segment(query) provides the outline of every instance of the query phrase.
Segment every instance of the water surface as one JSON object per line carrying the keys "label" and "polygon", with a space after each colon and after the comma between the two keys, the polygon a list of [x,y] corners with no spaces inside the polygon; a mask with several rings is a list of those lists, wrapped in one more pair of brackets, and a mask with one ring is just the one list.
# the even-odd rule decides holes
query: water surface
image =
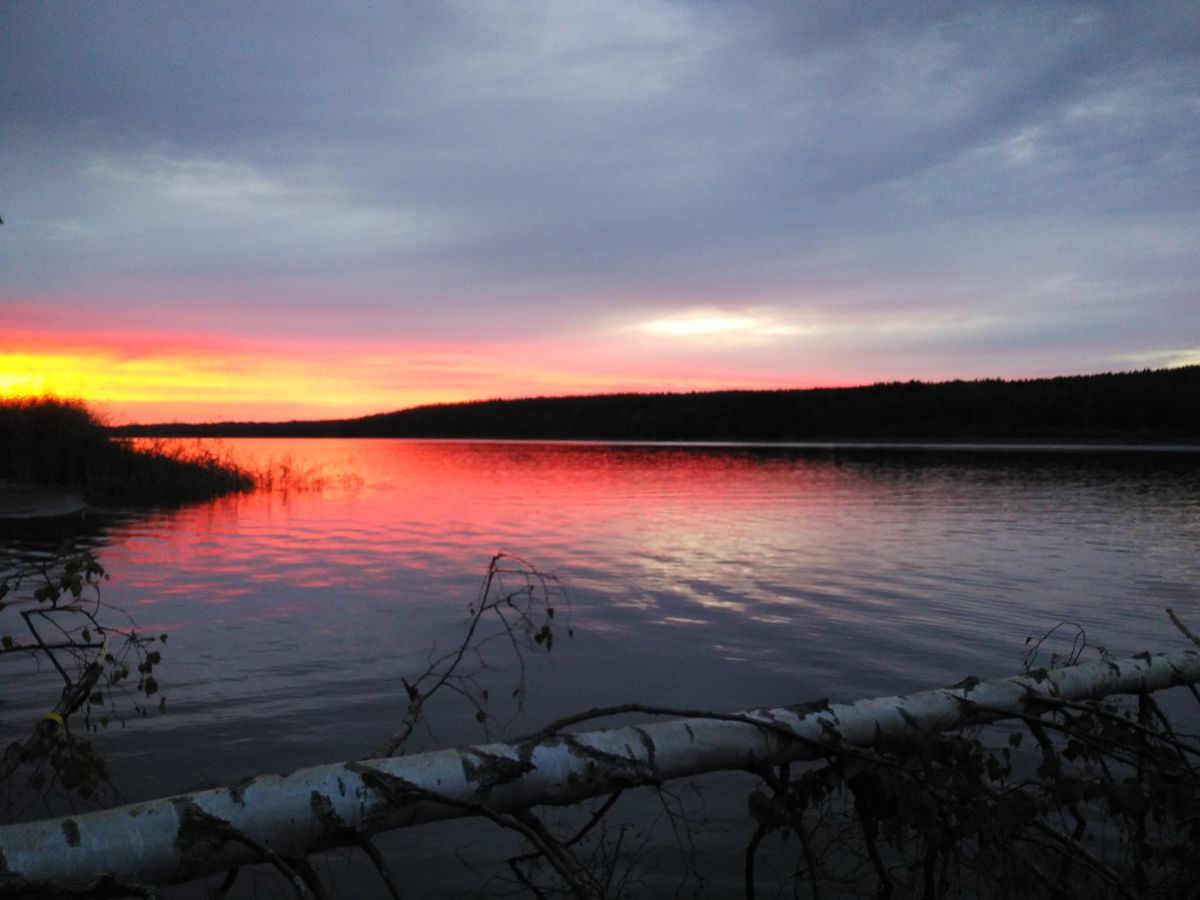
{"label": "water surface", "polygon": [[[289,467],[291,485],[168,512],[91,517],[85,534],[111,575],[103,598],[129,612],[145,632],[170,634],[160,675],[168,711],[98,736],[128,800],[259,773],[361,756],[387,736],[404,707],[400,678],[422,672],[432,651],[456,645],[492,554],[508,552],[561,579],[568,597],[552,654],[529,658],[527,715],[513,729],[527,732],[548,718],[592,706],[630,701],[729,710],[825,697],[846,700],[1016,672],[1029,638],[1069,621],[1115,654],[1182,647],[1162,607],[1200,622],[1200,483],[1195,454],[1056,451],[721,447],[379,440],[237,440],[214,445],[253,466]],[[432,730],[417,734],[417,750],[481,738],[467,708],[452,703],[435,710]],[[46,705],[44,676],[12,681],[5,695],[4,726],[21,725]],[[35,531],[4,529],[6,554],[53,543],[66,524]],[[510,655],[496,653],[489,677],[499,689],[518,676]],[[405,838],[402,846],[422,848],[427,838]]]}

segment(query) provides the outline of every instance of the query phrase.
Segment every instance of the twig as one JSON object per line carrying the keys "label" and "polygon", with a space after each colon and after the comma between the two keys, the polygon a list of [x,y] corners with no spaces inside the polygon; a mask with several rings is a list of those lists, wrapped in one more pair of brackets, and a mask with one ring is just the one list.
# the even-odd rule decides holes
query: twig
{"label": "twig", "polygon": [[[573,836],[565,841],[558,842],[564,848],[571,848],[584,839],[602,820],[623,793],[623,789],[618,789],[607,797],[603,804],[592,812],[587,822],[577,830]],[[531,853],[525,853],[510,858],[505,862],[521,882],[537,897],[544,897],[543,893],[519,867],[523,863],[533,862],[543,855],[539,850]]]}
{"label": "twig", "polygon": [[347,765],[348,769],[358,774],[367,786],[397,804],[404,804],[422,800],[472,812],[504,828],[516,831],[537,847],[568,885],[576,897],[589,900],[595,895],[582,882],[577,873],[577,863],[551,839],[548,843],[545,833],[514,816],[500,813],[483,803],[443,795],[397,778],[372,767],[356,763]]}
{"label": "twig", "polygon": [[[1168,724],[1163,733],[1140,722],[1136,722],[1092,702],[1073,701],[1047,696],[1039,696],[1029,701],[1035,705],[1044,706],[1052,710],[1074,710],[1106,719],[1122,726],[1135,734],[1158,741],[1176,751],[1186,766],[1185,753],[1200,754],[1200,745],[1192,745],[1175,735]],[[1096,738],[1071,727],[1046,720],[1037,715],[1010,711],[997,707],[980,704],[971,704],[983,712],[1002,713],[1013,719],[1035,719],[1043,724],[1094,744],[1099,742]],[[1114,748],[1125,749],[1121,745],[1113,743]]]}
{"label": "twig", "polygon": [[325,895],[324,889],[315,875],[307,865],[299,869],[271,848],[222,819],[195,807],[185,812],[186,824],[224,839],[242,844],[258,855],[262,861],[271,865],[285,877],[298,897],[303,898],[309,894],[322,899]]}
{"label": "twig", "polygon": [[1188,629],[1176,615],[1171,608],[1166,608],[1165,611],[1172,622],[1180,632],[1194,644],[1200,648],[1200,637]]}
{"label": "twig", "polygon": [[318,900],[328,900],[328,896],[320,879],[306,857],[300,856],[286,859],[289,865],[303,880],[306,886]]}
{"label": "twig", "polygon": [[[480,651],[494,640],[507,640],[514,651],[518,669],[517,686],[511,695],[518,698],[518,713],[525,693],[525,660],[522,648],[532,649],[534,644],[550,649],[552,638],[548,623],[553,617],[551,594],[555,578],[539,571],[519,558],[497,553],[491,560],[477,601],[471,605],[470,618],[465,636],[455,649],[437,658],[430,658],[427,669],[413,682],[401,679],[408,696],[408,708],[401,726],[383,745],[364,758],[382,758],[392,756],[404,746],[422,717],[423,708],[434,695],[445,688],[464,696],[474,709],[478,720],[486,724],[490,717],[487,711],[487,692],[480,689],[475,677],[488,668]],[[494,590],[504,591],[503,581],[504,575],[520,575],[526,582],[521,588],[493,597]],[[535,632],[536,623],[532,617],[535,602],[540,599],[545,605],[547,622]],[[481,625],[487,614],[494,614],[499,627],[496,633],[479,636]],[[463,668],[469,657],[473,658],[475,669],[463,672]],[[510,616],[527,631],[524,638],[515,628]],[[504,560],[514,560],[517,567],[505,567]]]}
{"label": "twig", "polygon": [[[1075,854],[1092,870],[1128,900],[1137,900],[1122,884],[1119,878],[1110,868],[1088,851],[1084,845],[1047,824],[1039,818],[1035,818],[1030,821],[1034,828],[1064,848],[1068,854]],[[981,785],[983,790],[994,797],[997,795],[985,785]]]}
{"label": "twig", "polygon": [[760,821],[757,826],[746,848],[744,856],[744,887],[746,900],[755,900],[755,858],[759,846],[768,831],[768,827],[765,821]]}
{"label": "twig", "polygon": [[593,812],[588,822],[578,830],[576,834],[562,844],[566,847],[573,846],[583,839],[603,818],[622,795],[624,789],[618,789],[610,795],[600,807]]}
{"label": "twig", "polygon": [[577,885],[583,892],[580,896],[595,897],[601,894],[594,886],[588,886],[583,883],[592,880],[566,848],[549,832],[541,821],[528,810],[517,810],[512,814],[512,818],[529,829],[532,834],[536,835],[539,843],[550,862],[560,874],[570,873],[571,877],[567,879],[574,890]]}
{"label": "twig", "polygon": [[228,870],[225,877],[222,882],[210,895],[210,900],[219,900],[226,897],[239,877],[241,867],[235,866]]}
{"label": "twig", "polygon": [[525,854],[519,857],[512,857],[507,860],[507,864],[520,883],[538,900],[546,900],[546,895],[520,867],[520,862],[534,860],[541,857],[539,852],[531,854]]}
{"label": "twig", "polygon": [[45,642],[31,620],[33,615],[42,615],[42,610],[26,610],[19,613],[25,621],[27,627],[37,643],[39,650],[45,653],[68,686],[72,685],[72,680],[55,656],[53,652],[49,651]]}
{"label": "twig", "polygon": [[387,888],[390,895],[394,900],[400,900],[401,896],[397,885],[391,871],[382,855],[368,836],[358,834],[358,844],[370,859]]}
{"label": "twig", "polygon": [[880,886],[879,895],[882,900],[891,897],[894,891],[894,884],[879,853],[876,838],[878,830],[878,823],[869,813],[866,808],[865,802],[858,793],[854,791],[854,805],[866,849],[879,881]]}
{"label": "twig", "polygon": [[808,833],[801,819],[797,819],[793,826],[799,841],[811,879],[813,900],[822,900],[822,892],[818,874],[818,866]]}

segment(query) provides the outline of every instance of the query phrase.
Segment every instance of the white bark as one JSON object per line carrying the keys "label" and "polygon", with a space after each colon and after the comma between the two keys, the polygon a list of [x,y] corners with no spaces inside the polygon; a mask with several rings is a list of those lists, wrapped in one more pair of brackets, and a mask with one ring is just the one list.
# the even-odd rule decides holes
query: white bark
{"label": "white bark", "polygon": [[[869,746],[879,733],[896,734],[909,729],[937,732],[1024,712],[1037,713],[1037,697],[1083,700],[1200,682],[1200,654],[1189,651],[1088,664],[992,681],[970,680],[952,688],[841,704],[760,709],[737,715],[761,724],[722,718],[693,718],[547,737],[514,744],[498,743],[389,759],[318,766],[282,775],[266,775],[232,786],[71,817],[0,827],[0,889],[15,893],[37,885],[85,887],[107,872],[120,882],[159,885],[183,881],[262,860],[261,846],[285,858],[352,842],[351,837],[469,814],[472,803],[503,813],[543,804],[571,804],[624,787],[651,784],[707,772],[821,757],[826,749],[841,744]],[[455,807],[435,802],[431,792],[463,805]]]}

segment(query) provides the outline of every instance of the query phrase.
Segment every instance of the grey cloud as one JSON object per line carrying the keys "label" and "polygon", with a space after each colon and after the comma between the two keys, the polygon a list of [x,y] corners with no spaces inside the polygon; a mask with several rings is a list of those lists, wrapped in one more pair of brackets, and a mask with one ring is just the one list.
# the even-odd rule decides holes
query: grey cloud
{"label": "grey cloud", "polygon": [[[484,329],[539,315],[548,324],[636,303],[682,308],[698,297],[883,313],[919,301],[944,310],[1013,303],[1056,273],[1086,271],[1093,291],[1150,290],[1192,324],[1200,314],[1184,306],[1199,268],[1194,237],[1166,259],[1138,234],[1195,233],[1200,167],[1200,18],[1190,2],[1101,5],[1067,3],[957,4],[420,4],[372,9],[308,4],[6,5],[0,15],[0,110],[14,125],[0,159],[27,187],[10,189],[46,232],[78,222],[74,267],[53,276],[52,284],[121,282],[141,271],[187,295],[215,279],[252,297],[265,282],[314,293],[339,287],[344,300],[374,310],[427,311],[431,329],[451,302]],[[101,185],[86,173],[97,158],[144,170],[148,160],[238,167],[286,185],[287,197],[209,207],[151,197],[146,186]],[[62,254],[42,241],[8,277],[25,289],[42,282]],[[1160,339],[1153,325],[1133,324],[1147,343]]]}

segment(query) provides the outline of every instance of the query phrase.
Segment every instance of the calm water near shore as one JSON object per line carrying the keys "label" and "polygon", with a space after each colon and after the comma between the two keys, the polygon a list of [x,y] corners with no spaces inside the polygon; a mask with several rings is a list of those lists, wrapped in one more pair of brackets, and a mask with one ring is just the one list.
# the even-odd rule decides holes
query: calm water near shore
{"label": "calm water near shore", "polygon": [[[824,697],[846,700],[1016,672],[1027,640],[1067,620],[1114,654],[1182,648],[1163,606],[1200,626],[1200,453],[721,447],[377,440],[229,440],[212,442],[240,461],[300,472],[300,489],[264,491],[154,515],[103,514],[79,526],[2,527],[0,549],[7,555],[53,544],[66,529],[90,544],[111,574],[103,599],[128,611],[145,632],[170,634],[160,673],[168,711],[97,736],[126,799],[138,799],[269,771],[361,756],[387,736],[403,708],[400,678],[422,672],[431,651],[457,643],[491,555],[503,550],[563,579],[574,638],[561,637],[548,657],[529,660],[527,716],[513,730],[528,731],[553,716],[592,706],[630,701],[728,710]],[[0,729],[21,725],[44,710],[49,677],[7,684]],[[467,710],[451,704],[435,713],[432,733],[418,735],[419,749],[481,738]],[[515,672],[502,653],[494,662],[496,684],[509,684]],[[426,854],[433,838],[412,838],[393,852]]]}

